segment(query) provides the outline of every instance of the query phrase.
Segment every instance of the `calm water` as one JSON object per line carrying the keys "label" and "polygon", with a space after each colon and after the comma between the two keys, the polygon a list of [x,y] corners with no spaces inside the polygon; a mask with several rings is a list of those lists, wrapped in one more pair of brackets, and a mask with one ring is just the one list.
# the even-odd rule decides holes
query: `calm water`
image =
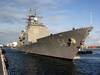
{"label": "calm water", "polygon": [[51,58],[49,57],[39,56],[31,54],[28,54],[21,52],[13,50],[12,50],[9,48],[2,48],[5,49],[6,53],[5,55],[8,60],[9,67],[8,70],[10,71],[11,75],[100,75],[100,48],[99,50],[95,49],[97,50],[92,50],[93,52],[93,54],[90,54],[80,55],[80,59],[74,59],[74,61],[72,62],[60,59]]}

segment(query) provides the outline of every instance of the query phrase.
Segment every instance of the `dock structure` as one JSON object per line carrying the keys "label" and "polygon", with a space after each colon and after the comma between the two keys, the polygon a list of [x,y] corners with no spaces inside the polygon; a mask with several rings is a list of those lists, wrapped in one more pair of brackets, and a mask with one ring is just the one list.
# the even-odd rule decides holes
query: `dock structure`
{"label": "dock structure", "polygon": [[8,75],[5,63],[3,59],[3,57],[2,52],[0,47],[0,75]]}
{"label": "dock structure", "polygon": [[3,75],[3,71],[2,64],[2,60],[1,55],[2,57],[1,51],[1,47],[0,49],[0,75]]}

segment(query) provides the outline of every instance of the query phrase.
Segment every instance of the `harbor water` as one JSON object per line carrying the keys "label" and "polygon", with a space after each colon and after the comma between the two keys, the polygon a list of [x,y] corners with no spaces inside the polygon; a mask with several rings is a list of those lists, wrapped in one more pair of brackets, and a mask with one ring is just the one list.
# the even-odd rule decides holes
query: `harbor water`
{"label": "harbor water", "polygon": [[80,58],[77,58],[72,61],[74,62],[68,61],[65,59],[59,59],[47,57],[31,54],[25,53],[19,51],[13,50],[11,50],[11,48],[6,47],[2,48],[7,52],[4,54],[8,60],[9,67],[8,70],[9,71],[11,75],[100,75],[100,49],[91,49],[93,52],[93,54],[84,54],[80,55]]}

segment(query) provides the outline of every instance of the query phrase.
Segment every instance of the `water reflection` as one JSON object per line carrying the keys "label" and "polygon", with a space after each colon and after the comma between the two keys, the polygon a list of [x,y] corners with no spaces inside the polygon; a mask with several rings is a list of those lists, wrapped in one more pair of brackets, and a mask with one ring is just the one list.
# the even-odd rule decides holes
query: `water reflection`
{"label": "water reflection", "polygon": [[75,64],[73,63],[75,62],[65,61],[67,60],[58,59],[47,57],[34,55],[32,54],[28,54],[17,51],[12,50],[9,48],[4,49],[6,50],[6,54],[5,54],[9,62],[8,61],[9,65],[9,69],[12,75],[78,75],[78,72]]}

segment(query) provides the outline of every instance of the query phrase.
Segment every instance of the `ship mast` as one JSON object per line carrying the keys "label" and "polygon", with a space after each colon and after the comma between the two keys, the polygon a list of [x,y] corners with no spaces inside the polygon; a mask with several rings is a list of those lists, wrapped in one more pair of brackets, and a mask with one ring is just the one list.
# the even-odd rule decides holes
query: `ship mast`
{"label": "ship mast", "polygon": [[36,8],[35,10],[35,17],[36,15]]}
{"label": "ship mast", "polygon": [[[30,18],[22,18],[22,19],[28,20],[28,26],[32,25],[34,22],[34,24],[38,24],[38,18],[44,18],[42,16],[40,17],[36,15],[36,8],[35,11],[34,15],[32,14],[31,13],[31,7],[30,9],[30,15],[27,16]],[[33,16],[33,20],[32,18]],[[42,23],[42,22],[41,21],[41,23]]]}
{"label": "ship mast", "polygon": [[30,9],[30,15],[31,13],[31,7]]}
{"label": "ship mast", "polygon": [[90,25],[92,28],[92,9],[90,12]]}

